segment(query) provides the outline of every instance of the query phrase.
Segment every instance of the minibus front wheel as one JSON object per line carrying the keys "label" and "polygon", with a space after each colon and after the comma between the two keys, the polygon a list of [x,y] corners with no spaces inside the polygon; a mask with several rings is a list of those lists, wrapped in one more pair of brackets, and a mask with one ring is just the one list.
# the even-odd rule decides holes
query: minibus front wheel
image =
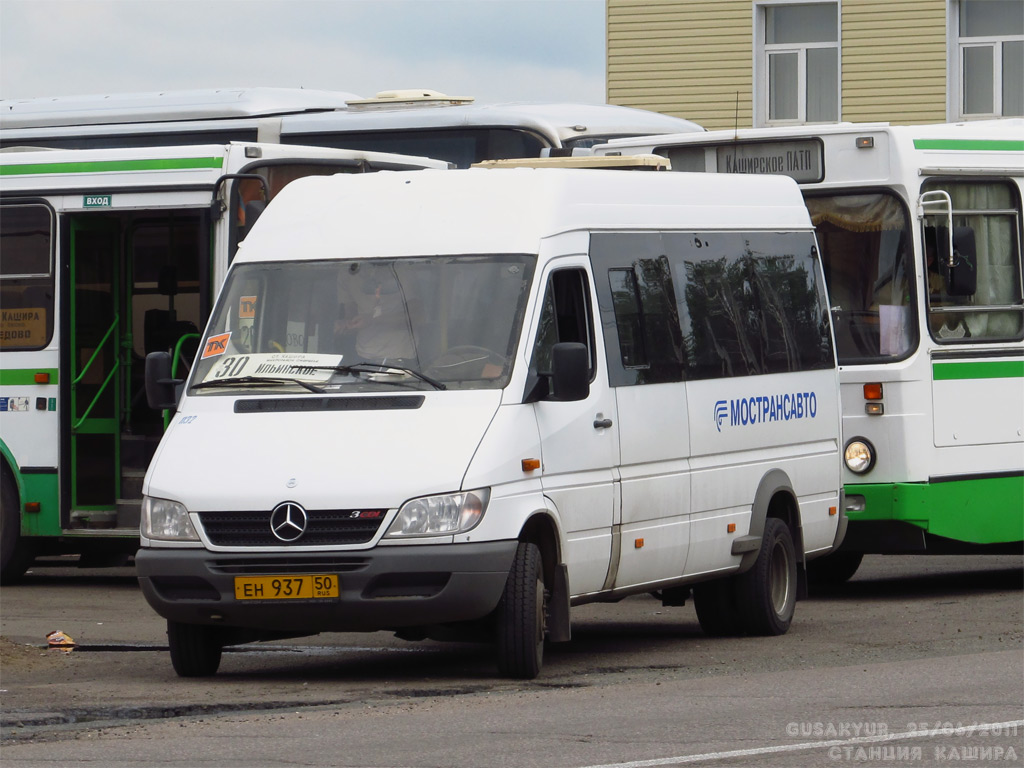
{"label": "minibus front wheel", "polygon": [[533,679],[538,675],[542,665],[546,628],[546,599],[540,550],[534,543],[519,542],[502,598],[497,609],[497,660],[500,673],[509,677],[524,679]]}
{"label": "minibus front wheel", "polygon": [[223,646],[218,628],[210,626],[180,623],[168,620],[167,631],[172,665],[176,673],[182,677],[204,677],[214,675],[219,667]]}

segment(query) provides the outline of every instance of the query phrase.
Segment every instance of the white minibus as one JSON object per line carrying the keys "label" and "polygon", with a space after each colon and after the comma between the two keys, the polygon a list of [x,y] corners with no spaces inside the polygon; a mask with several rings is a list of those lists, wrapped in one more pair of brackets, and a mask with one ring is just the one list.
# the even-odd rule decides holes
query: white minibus
{"label": "white minibus", "polygon": [[332,631],[393,630],[403,637],[492,639],[501,673],[527,679],[539,674],[545,642],[570,639],[570,606],[657,591],[666,605],[682,605],[692,590],[700,625],[710,634],[782,634],[790,625],[806,561],[831,551],[843,537],[838,378],[826,295],[811,222],[793,180],[611,170],[513,168],[407,172],[297,180],[271,203],[242,245],[226,279],[187,382],[171,380],[166,353],[146,359],[149,402],[177,410],[146,476],[137,570],[146,599],[167,621],[171,660],[182,677],[214,674],[224,645]]}

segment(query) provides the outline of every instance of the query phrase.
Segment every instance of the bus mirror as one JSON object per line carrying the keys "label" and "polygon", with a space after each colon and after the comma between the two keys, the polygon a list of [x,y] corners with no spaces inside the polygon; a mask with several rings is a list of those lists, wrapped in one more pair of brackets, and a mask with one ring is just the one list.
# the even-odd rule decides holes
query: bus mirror
{"label": "bus mirror", "polygon": [[244,239],[248,234],[252,227],[265,210],[267,203],[261,200],[253,200],[245,203],[244,208],[244,228],[240,239]]}
{"label": "bus mirror", "polygon": [[176,410],[178,397],[178,387],[183,381],[171,378],[171,354],[165,351],[158,351],[147,354],[145,365],[145,386],[147,401],[150,407],[157,410]]}
{"label": "bus mirror", "polygon": [[552,374],[551,378],[553,399],[560,401],[577,401],[586,399],[589,395],[589,355],[586,345],[576,342],[562,342],[554,345],[552,351]]}
{"label": "bus mirror", "polygon": [[937,239],[940,256],[939,262],[942,275],[945,281],[946,293],[951,296],[972,296],[976,293],[977,281],[977,255],[974,228],[966,227],[953,227],[952,247],[953,251],[949,254],[949,238],[945,227],[938,228]]}

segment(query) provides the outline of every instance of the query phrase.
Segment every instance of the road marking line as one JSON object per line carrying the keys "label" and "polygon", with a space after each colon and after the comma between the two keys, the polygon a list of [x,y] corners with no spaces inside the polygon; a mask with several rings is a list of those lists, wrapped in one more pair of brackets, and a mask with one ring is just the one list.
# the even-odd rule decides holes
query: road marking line
{"label": "road marking line", "polygon": [[718,752],[606,764],[587,766],[580,768],[651,768],[657,766],[663,766],[768,754],[801,751],[810,749],[886,742],[919,738],[953,735],[956,730],[961,730],[973,732],[1024,726],[1024,719],[999,723],[982,723],[951,729],[951,733],[945,733],[945,729],[940,728],[875,736],[854,737],[849,739],[843,739]]}

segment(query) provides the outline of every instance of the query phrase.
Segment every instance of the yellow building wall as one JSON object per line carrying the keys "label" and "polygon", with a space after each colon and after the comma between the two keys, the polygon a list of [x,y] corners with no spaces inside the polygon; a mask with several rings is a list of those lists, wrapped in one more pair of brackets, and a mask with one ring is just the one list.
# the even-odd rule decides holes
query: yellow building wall
{"label": "yellow building wall", "polygon": [[[608,103],[652,110],[693,120],[708,129],[753,126],[752,105],[754,5],[751,0],[606,0],[607,28],[606,86]],[[942,122],[946,119],[946,0],[841,0],[841,119],[847,121],[885,121],[904,124]]]}
{"label": "yellow building wall", "polygon": [[842,119],[846,121],[886,121],[898,124],[942,122],[946,121],[946,4],[941,0],[842,0],[841,37],[842,53],[841,74],[842,84],[841,101]]}
{"label": "yellow building wall", "polygon": [[606,68],[607,98],[610,103],[652,110],[692,120],[708,129],[752,125],[752,6],[749,0],[607,0],[607,58]]}

